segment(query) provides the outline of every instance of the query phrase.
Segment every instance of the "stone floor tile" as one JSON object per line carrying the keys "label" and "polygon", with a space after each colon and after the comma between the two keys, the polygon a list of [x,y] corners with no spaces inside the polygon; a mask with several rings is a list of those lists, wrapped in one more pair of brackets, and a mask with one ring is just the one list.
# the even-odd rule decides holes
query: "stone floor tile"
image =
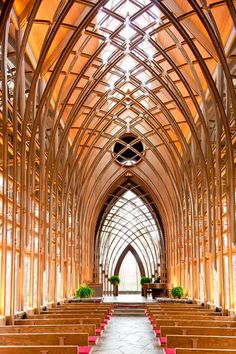
{"label": "stone floor tile", "polygon": [[129,316],[113,316],[109,322],[103,335],[100,339],[98,344],[93,348],[93,353],[100,354],[163,354],[164,352],[162,348],[160,347],[159,342],[154,336],[150,324],[145,316],[141,317]]}

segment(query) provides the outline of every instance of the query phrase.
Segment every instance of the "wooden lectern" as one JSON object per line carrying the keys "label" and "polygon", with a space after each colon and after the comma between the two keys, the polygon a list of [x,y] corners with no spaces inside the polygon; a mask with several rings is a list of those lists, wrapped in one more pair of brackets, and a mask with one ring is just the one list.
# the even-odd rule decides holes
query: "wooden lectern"
{"label": "wooden lectern", "polygon": [[93,292],[93,297],[103,297],[103,285],[99,283],[90,283],[89,286],[93,289],[94,293]]}
{"label": "wooden lectern", "polygon": [[152,297],[153,299],[157,297],[169,297],[172,286],[172,284],[168,283],[145,283],[143,286],[143,292],[145,297],[147,297],[147,294],[151,292],[152,293]]}

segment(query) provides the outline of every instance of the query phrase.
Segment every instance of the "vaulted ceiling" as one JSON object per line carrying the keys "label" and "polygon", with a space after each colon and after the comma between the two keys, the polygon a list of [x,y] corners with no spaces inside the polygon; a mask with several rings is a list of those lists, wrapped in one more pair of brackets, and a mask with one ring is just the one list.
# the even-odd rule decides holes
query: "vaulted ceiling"
{"label": "vaulted ceiling", "polygon": [[[7,14],[12,10],[9,22],[9,43],[6,54],[2,48],[2,55],[8,68],[8,85],[13,76],[14,84],[8,91],[8,109],[21,122],[22,152],[27,151],[26,157],[28,176],[37,158],[42,161],[46,176],[41,183],[41,191],[55,190],[60,184],[59,194],[71,195],[75,193],[80,222],[80,232],[90,238],[95,228],[96,221],[109,189],[127,177],[132,178],[152,195],[162,217],[165,228],[173,231],[176,218],[188,193],[191,201],[201,181],[214,181],[217,141],[222,136],[221,145],[225,147],[221,157],[228,160],[228,167],[232,170],[234,161],[235,127],[236,45],[235,28],[236,22],[235,1],[197,0],[136,0],[62,1],[16,0],[5,2],[1,19],[7,19]],[[131,167],[117,165],[113,151],[114,144],[122,135],[128,133],[136,135],[142,142],[145,150],[140,163]],[[38,147],[45,140],[43,149]],[[233,190],[232,179],[229,187]],[[42,183],[50,185],[42,188]]]}

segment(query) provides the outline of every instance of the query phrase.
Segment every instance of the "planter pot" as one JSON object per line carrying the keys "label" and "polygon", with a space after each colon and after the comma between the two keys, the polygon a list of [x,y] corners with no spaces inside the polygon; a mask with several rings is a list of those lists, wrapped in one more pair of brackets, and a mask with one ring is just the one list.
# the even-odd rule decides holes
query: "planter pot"
{"label": "planter pot", "polygon": [[141,296],[144,296],[144,290],[142,286],[141,291]]}
{"label": "planter pot", "polygon": [[118,296],[118,285],[113,285],[113,296]]}

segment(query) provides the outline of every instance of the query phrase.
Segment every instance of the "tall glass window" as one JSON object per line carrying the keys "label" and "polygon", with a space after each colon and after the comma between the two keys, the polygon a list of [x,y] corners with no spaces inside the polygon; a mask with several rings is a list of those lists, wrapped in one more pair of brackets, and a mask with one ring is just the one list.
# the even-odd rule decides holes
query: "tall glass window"
{"label": "tall glass window", "polygon": [[154,215],[152,208],[144,202],[144,198],[136,194],[131,190],[128,190],[120,196],[111,207],[103,221],[100,229],[99,258],[99,263],[107,275],[110,276],[115,272],[119,263],[123,261],[125,262],[122,258],[129,249],[131,247],[133,255],[139,258],[140,264],[141,262],[146,276],[153,276],[156,274],[160,261],[160,234],[157,222]]}

